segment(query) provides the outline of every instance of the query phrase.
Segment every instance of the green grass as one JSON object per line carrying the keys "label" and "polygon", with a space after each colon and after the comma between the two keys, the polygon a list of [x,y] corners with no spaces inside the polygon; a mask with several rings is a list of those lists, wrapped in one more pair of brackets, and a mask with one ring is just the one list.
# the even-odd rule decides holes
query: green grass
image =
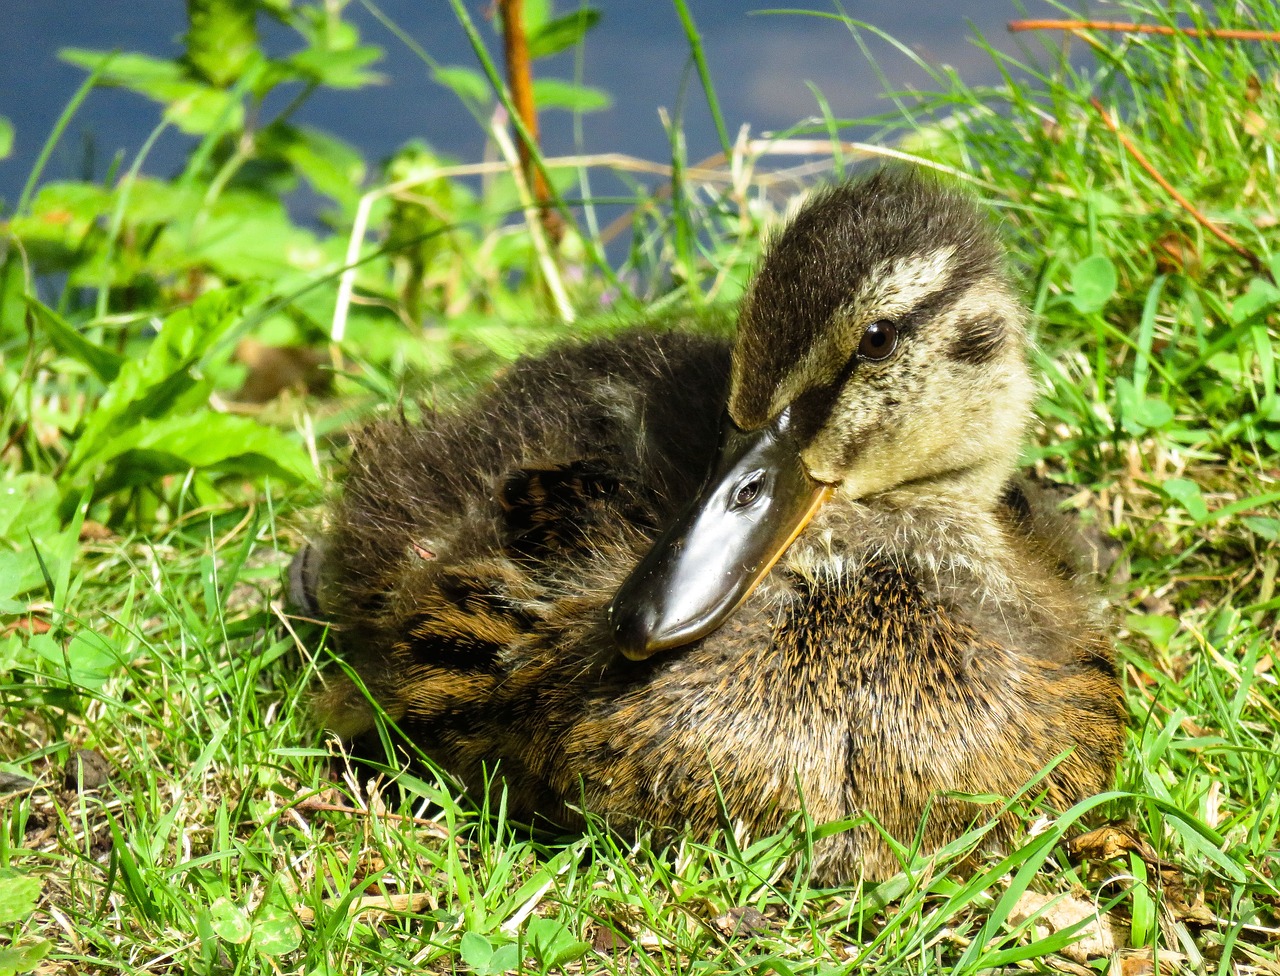
{"label": "green grass", "polygon": [[[497,809],[476,810],[446,778],[380,777],[347,767],[307,719],[307,689],[328,661],[323,633],[279,612],[280,571],[318,516],[341,455],[343,426],[425,384],[452,391],[568,331],[554,320],[509,174],[483,188],[444,176],[374,207],[332,399],[295,389],[269,405],[225,408],[247,371],[232,355],[240,338],[323,347],[357,200],[349,178],[363,167],[352,149],[240,110],[267,82],[236,60],[229,89],[181,75],[213,108],[177,119],[202,141],[176,180],[147,180],[132,160],[105,185],[41,182],[4,219],[0,263],[4,494],[0,498],[0,711],[0,973],[471,971],[972,973],[997,968],[1074,972],[1148,972],[1273,973],[1280,936],[1280,593],[1279,201],[1280,79],[1275,45],[1096,34],[1089,68],[1072,69],[1052,36],[1032,66],[990,53],[1007,75],[988,90],[938,72],[933,93],[899,93],[876,142],[962,172],[999,213],[1033,308],[1044,391],[1027,463],[1079,487],[1074,502],[1124,546],[1128,573],[1110,588],[1132,722],[1115,791],[1062,815],[1044,815],[1030,793],[1010,801],[1027,823],[1026,839],[1004,856],[974,856],[983,827],[903,874],[880,885],[821,889],[810,884],[805,851],[827,826],[803,822],[779,838],[625,845],[601,829],[565,838],[531,835]],[[787,206],[760,163],[735,187],[691,175],[673,139],[677,186],[667,196],[639,190],[628,250],[606,266],[603,242],[586,230],[565,277],[581,330],[606,330],[635,313],[717,320],[705,297],[733,298],[750,268],[760,227]],[[1108,126],[1094,99],[1163,176],[1254,257],[1225,247],[1153,180]],[[306,180],[332,205],[329,229],[295,227],[279,202],[279,188]],[[304,84],[360,84],[364,56],[327,53]],[[75,749],[96,750],[111,768],[99,789],[63,780]],[[168,105],[137,65],[114,60],[96,71]],[[1177,7],[1178,21],[1237,26],[1233,3]],[[1109,848],[1068,843],[1081,824],[1122,823]],[[408,146],[381,179],[394,180],[433,160],[425,148]],[[1128,5],[1119,19],[1171,24],[1175,14],[1149,2]],[[443,75],[485,117],[484,78]],[[586,175],[556,170],[564,200],[587,191]],[[1280,30],[1280,7],[1264,4],[1245,25]],[[824,139],[846,125],[829,117],[796,133]],[[831,21],[863,42],[874,29]],[[680,4],[696,54],[698,29]],[[608,224],[592,210],[581,228]]]}

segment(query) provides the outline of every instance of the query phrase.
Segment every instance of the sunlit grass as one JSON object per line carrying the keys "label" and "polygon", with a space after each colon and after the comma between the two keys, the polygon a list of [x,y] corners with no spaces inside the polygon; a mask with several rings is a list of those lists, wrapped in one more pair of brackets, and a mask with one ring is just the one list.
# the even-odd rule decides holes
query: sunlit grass
{"label": "sunlit grass", "polygon": [[[125,363],[157,347],[147,314],[100,316],[98,290],[83,304],[74,284],[44,281],[42,296],[95,346],[63,336],[55,354],[10,324],[3,339],[7,467],[25,502],[5,510],[22,597],[1,640],[0,950],[0,967],[56,973],[500,971],[973,973],[1004,966],[1074,972],[1272,973],[1280,931],[1280,694],[1276,689],[1280,539],[1280,382],[1277,378],[1280,85],[1274,45],[1094,34],[1089,68],[1071,67],[1053,37],[1032,66],[990,51],[1007,75],[981,91],[938,71],[935,94],[903,93],[880,125],[883,145],[966,174],[999,213],[1036,319],[1036,358],[1045,387],[1027,463],[1079,488],[1072,501],[1124,548],[1110,591],[1132,723],[1115,791],[1061,815],[1040,809],[1033,789],[1012,801],[1026,836],[1005,855],[976,855],[984,825],[929,859],[902,850],[905,873],[880,885],[815,886],[806,854],[827,826],[803,820],[779,838],[722,837],[710,846],[646,836],[628,845],[599,826],[567,838],[532,833],[497,809],[476,809],[447,779],[349,766],[307,719],[307,690],[328,660],[323,630],[280,613],[280,576],[289,554],[316,525],[323,488],[277,477],[231,453],[191,476],[162,471],[153,482],[99,497],[88,473],[72,484],[68,438]],[[381,255],[370,256],[336,385],[342,407],[300,395],[256,416],[333,472],[348,414],[395,403],[425,379],[454,390],[563,334],[530,266],[520,222],[476,212],[487,203],[510,209],[510,188],[482,200],[457,189],[458,232],[446,248],[418,254],[438,311],[423,336]],[[720,313],[689,308],[734,296],[755,257],[760,229],[788,205],[761,165],[747,160],[737,183],[690,177],[676,140],[672,192],[640,196],[626,253],[595,239],[575,257],[581,330],[609,330],[636,311],[723,328]],[[236,368],[210,327],[181,360],[156,360],[154,417],[235,387]],[[255,316],[267,338],[324,334],[339,266],[317,270],[318,293]],[[1234,4],[1128,6],[1122,18],[1158,23],[1234,24]],[[1201,214],[1177,204],[1115,133],[1104,115]],[[1069,844],[1078,829],[1111,820],[1124,825],[1105,843]],[[23,265],[7,257],[0,297],[9,316]],[[1276,6],[1253,6],[1249,26],[1280,30]],[[105,759],[103,778],[89,782],[77,749]],[[801,132],[821,139],[843,127],[830,117]],[[110,437],[126,438],[137,415],[124,412]],[[23,874],[41,879],[38,904],[20,885]],[[1247,254],[1223,244],[1202,221],[1226,231]],[[426,240],[444,239],[430,222],[411,226]],[[331,259],[348,243],[336,237],[321,246]]]}

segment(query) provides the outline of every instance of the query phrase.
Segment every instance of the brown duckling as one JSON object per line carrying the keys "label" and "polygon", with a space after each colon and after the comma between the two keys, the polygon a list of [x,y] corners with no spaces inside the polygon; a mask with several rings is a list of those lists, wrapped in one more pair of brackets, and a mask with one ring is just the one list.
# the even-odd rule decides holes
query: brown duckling
{"label": "brown duckling", "polygon": [[[1015,468],[1034,390],[1026,362],[1025,318],[990,226],[967,198],[912,173],[890,172],[816,193],[770,245],[741,309],[735,341],[639,330],[522,360],[465,409],[437,412],[422,423],[379,422],[358,435],[315,591],[366,690],[422,751],[478,791],[495,772],[515,815],[575,825],[585,809],[624,829],[654,823],[708,835],[727,817],[757,836],[778,830],[802,807],[817,823],[869,815],[893,837],[909,842],[925,817],[924,849],[935,849],[988,812],[954,792],[1011,795],[1052,766],[1038,787],[1060,809],[1109,785],[1121,750],[1125,715],[1108,636],[1054,519],[1036,518]],[[900,864],[869,823],[827,838],[814,853],[822,878],[885,877]],[[318,698],[322,720],[345,737],[369,731],[376,713],[354,683],[339,677]]]}

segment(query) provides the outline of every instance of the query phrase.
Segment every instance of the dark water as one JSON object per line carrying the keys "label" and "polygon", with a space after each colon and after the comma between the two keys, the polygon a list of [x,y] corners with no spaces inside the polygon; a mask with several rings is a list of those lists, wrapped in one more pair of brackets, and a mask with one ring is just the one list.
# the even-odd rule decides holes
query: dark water
{"label": "dark water", "polygon": [[[747,123],[755,134],[785,128],[819,111],[810,84],[820,91],[838,117],[859,117],[885,110],[883,84],[845,26],[824,17],[760,12],[761,3],[691,0],[730,135]],[[691,161],[720,148],[695,76],[688,73],[688,49],[675,8],[659,0],[596,0],[604,18],[589,37],[582,64],[585,82],[613,94],[613,108],[583,118],[579,140],[567,113],[548,113],[543,121],[547,154],[618,151],[660,161],[669,159],[668,141],[659,117],[659,106],[677,113],[684,82],[683,118]],[[0,199],[11,209],[53,123],[85,74],[56,58],[62,46],[171,55],[179,52],[186,10],[181,0],[3,0],[3,28],[0,32],[0,112],[16,127],[15,153],[0,165]],[[357,2],[347,8],[366,41],[386,50],[379,68],[388,84],[356,91],[321,91],[299,118],[346,139],[373,163],[411,138],[419,138],[459,160],[476,161],[484,151],[482,131],[452,94],[434,83],[416,56]],[[975,29],[997,48],[1011,52],[1060,41],[1057,35],[1008,35],[1006,21],[1022,15],[1010,0],[960,0],[949,4],[903,0],[846,0],[844,12],[891,33],[929,65],[950,65],[971,85],[998,79],[990,57],[972,41]],[[54,153],[44,178],[101,177],[115,157],[129,163],[160,117],[155,105],[126,91],[93,91]],[[381,9],[434,57],[446,64],[475,65],[473,53],[446,0],[386,0]],[[924,73],[885,43],[873,42],[873,52],[891,86],[924,85]],[[166,176],[178,167],[192,143],[175,131],[161,136],[143,171]],[[498,51],[500,47],[487,17],[491,3],[468,0],[469,11]],[[539,72],[572,78],[575,67],[572,55],[539,66]],[[283,30],[269,35],[273,53],[283,54],[300,46]],[[1032,0],[1029,16],[1053,16],[1048,3]],[[827,15],[834,7],[814,6]]]}

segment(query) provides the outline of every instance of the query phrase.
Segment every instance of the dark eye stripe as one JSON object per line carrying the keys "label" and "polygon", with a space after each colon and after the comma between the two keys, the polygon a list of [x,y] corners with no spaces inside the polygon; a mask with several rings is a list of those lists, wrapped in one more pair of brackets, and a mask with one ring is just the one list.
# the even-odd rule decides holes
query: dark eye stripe
{"label": "dark eye stripe", "polygon": [[948,352],[953,360],[976,366],[984,365],[992,361],[1003,347],[1007,333],[1003,320],[988,314],[974,316],[959,323],[956,328],[956,334],[951,343]]}

